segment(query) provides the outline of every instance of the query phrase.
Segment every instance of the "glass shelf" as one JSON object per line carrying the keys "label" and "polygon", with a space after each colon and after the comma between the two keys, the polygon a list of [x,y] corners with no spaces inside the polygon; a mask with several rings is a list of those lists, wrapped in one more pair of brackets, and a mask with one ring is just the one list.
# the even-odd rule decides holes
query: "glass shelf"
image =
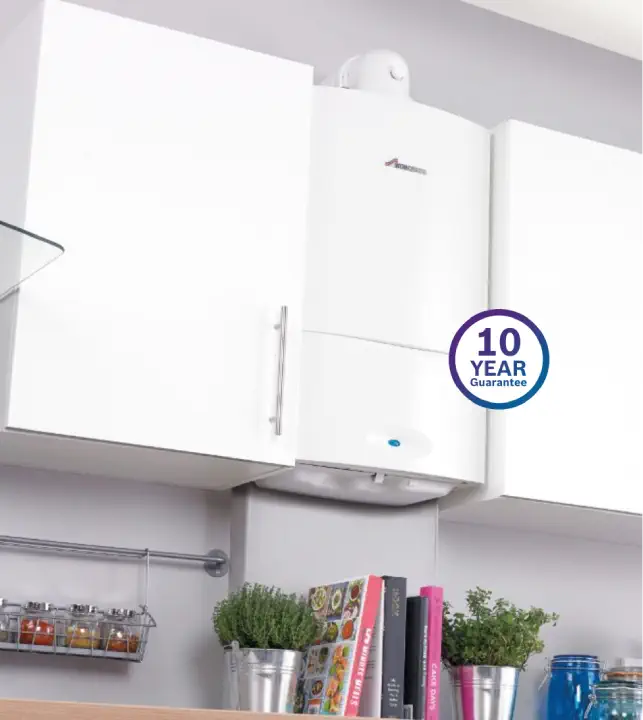
{"label": "glass shelf", "polygon": [[0,301],[15,290],[25,280],[52,262],[63,254],[64,248],[60,245],[52,241],[0,220]]}

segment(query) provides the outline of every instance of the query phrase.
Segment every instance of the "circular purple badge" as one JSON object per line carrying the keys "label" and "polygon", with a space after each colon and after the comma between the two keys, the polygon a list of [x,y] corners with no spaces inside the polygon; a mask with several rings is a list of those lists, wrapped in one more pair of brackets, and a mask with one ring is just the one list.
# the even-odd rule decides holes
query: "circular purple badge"
{"label": "circular purple badge", "polygon": [[484,408],[500,410],[516,407],[526,402],[542,387],[549,369],[549,349],[543,333],[529,318],[517,312],[505,309],[493,309],[476,314],[464,323],[455,334],[449,350],[449,364],[452,377],[459,390],[471,401]]}

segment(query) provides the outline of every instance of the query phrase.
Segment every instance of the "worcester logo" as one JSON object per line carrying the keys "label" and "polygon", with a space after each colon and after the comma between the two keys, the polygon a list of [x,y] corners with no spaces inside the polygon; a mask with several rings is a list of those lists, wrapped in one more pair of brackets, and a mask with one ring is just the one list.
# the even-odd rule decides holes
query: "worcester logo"
{"label": "worcester logo", "polygon": [[394,158],[384,163],[386,167],[392,167],[410,172],[416,173],[418,174],[427,175],[427,170],[423,168],[418,167],[401,163],[400,163],[398,158]]}

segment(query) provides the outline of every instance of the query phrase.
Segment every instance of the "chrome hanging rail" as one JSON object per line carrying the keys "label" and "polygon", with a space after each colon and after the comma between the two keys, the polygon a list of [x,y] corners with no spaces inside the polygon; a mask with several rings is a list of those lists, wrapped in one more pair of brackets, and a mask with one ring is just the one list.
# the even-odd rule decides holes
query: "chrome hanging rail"
{"label": "chrome hanging rail", "polygon": [[206,572],[213,577],[221,577],[227,574],[229,567],[229,559],[225,552],[218,550],[211,550],[207,555],[202,555],[150,550],[75,543],[9,536],[0,536],[0,547],[18,548],[35,551],[54,551],[64,553],[73,553],[91,556],[116,557],[135,559],[155,558],[176,561],[193,562],[202,563]]}

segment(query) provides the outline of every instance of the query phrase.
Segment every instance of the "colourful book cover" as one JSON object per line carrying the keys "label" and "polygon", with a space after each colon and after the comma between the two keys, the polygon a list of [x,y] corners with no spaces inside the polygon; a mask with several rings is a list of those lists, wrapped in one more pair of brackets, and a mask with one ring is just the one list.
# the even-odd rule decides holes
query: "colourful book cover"
{"label": "colourful book cover", "polygon": [[309,604],[322,622],[321,632],[316,642],[307,652],[298,688],[295,712],[353,717],[358,715],[374,627],[382,597],[382,578],[373,575],[369,575],[332,584],[313,587],[309,592]]}
{"label": "colourful book cover", "polygon": [[420,596],[428,598],[428,629],[426,693],[425,720],[439,720],[440,677],[442,638],[443,604],[443,588],[436,586],[425,586],[420,589]]}

